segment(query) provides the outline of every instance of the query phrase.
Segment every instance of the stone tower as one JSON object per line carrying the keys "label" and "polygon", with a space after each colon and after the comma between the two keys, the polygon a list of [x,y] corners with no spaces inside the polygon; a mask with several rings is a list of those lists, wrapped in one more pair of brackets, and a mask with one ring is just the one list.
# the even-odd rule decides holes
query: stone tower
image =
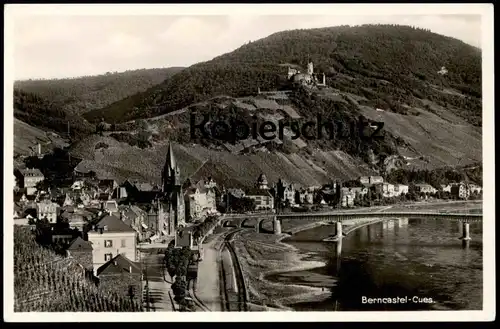
{"label": "stone tower", "polygon": [[180,178],[180,170],[176,162],[172,145],[170,142],[166,158],[166,162],[162,174],[162,194],[161,203],[158,208],[159,212],[159,223],[161,231],[166,231],[168,235],[175,235],[175,230],[179,224],[184,224],[185,218],[184,199],[182,195],[182,186]]}
{"label": "stone tower", "polygon": [[312,75],[314,74],[314,70],[313,63],[310,61],[309,60],[307,67],[307,74]]}

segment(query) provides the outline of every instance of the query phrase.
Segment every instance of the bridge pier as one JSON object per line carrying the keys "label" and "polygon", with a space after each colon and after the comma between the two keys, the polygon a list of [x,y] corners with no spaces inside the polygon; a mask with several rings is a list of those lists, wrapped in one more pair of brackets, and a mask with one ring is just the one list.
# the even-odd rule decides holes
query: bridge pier
{"label": "bridge pier", "polygon": [[281,226],[281,222],[275,215],[273,218],[273,233],[277,235],[281,234],[282,232]]}
{"label": "bridge pier", "polygon": [[340,272],[341,260],[342,242],[342,239],[339,239],[335,244],[336,262],[336,270],[337,274]]}
{"label": "bridge pier", "polygon": [[463,241],[467,241],[471,240],[470,233],[470,225],[467,221],[463,221],[462,224],[462,236],[461,238]]}
{"label": "bridge pier", "polygon": [[335,223],[335,236],[329,241],[340,241],[345,236],[343,232],[342,226],[342,222],[339,220],[338,219]]}

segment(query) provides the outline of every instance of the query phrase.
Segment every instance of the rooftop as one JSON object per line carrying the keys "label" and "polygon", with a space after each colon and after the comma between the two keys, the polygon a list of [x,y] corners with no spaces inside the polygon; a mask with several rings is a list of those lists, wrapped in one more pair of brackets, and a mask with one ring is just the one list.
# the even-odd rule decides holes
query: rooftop
{"label": "rooftop", "polygon": [[81,173],[90,173],[91,171],[95,171],[95,166],[93,162],[85,159],[86,160],[82,160],[74,169],[74,171]]}
{"label": "rooftop", "polygon": [[103,228],[103,233],[107,233],[130,232],[135,232],[134,229],[129,226],[117,217],[113,215],[108,215],[104,217],[96,224],[96,229],[99,230],[97,229]]}
{"label": "rooftop", "polygon": [[235,188],[230,188],[226,191],[230,194],[236,197],[240,198],[245,196],[245,192],[241,189]]}
{"label": "rooftop", "polygon": [[116,212],[118,211],[118,207],[116,201],[106,201],[104,207],[107,210],[112,212]]}
{"label": "rooftop", "polygon": [[141,275],[142,273],[140,266],[123,255],[120,254],[115,257],[97,269],[97,276],[106,275],[113,275],[125,273],[129,273],[134,274]]}
{"label": "rooftop", "polygon": [[27,168],[29,169],[21,169],[20,171],[23,176],[28,177],[37,177],[44,176],[42,172],[39,169],[35,168],[31,169]]}
{"label": "rooftop", "polygon": [[77,238],[73,240],[68,248],[68,250],[73,251],[83,251],[87,250],[89,251],[93,250],[91,243],[82,239],[81,237],[77,237]]}

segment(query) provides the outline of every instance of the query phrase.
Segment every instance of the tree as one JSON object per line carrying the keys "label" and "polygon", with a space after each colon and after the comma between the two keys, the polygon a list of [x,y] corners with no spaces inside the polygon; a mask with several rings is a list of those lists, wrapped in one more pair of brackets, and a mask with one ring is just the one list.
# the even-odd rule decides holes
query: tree
{"label": "tree", "polygon": [[231,208],[233,211],[241,213],[250,211],[254,211],[256,207],[255,202],[253,199],[245,197],[240,198],[232,197],[231,200]]}

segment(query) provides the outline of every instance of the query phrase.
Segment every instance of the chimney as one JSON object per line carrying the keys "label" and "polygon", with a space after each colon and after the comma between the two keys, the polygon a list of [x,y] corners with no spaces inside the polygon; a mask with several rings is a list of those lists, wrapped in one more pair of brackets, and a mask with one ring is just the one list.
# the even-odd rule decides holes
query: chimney
{"label": "chimney", "polygon": [[129,266],[129,273],[132,273],[132,266]]}
{"label": "chimney", "polygon": [[41,155],[41,145],[39,142],[37,146],[38,148],[38,155]]}
{"label": "chimney", "polygon": [[117,266],[117,261],[115,259],[114,264],[114,266]]}

